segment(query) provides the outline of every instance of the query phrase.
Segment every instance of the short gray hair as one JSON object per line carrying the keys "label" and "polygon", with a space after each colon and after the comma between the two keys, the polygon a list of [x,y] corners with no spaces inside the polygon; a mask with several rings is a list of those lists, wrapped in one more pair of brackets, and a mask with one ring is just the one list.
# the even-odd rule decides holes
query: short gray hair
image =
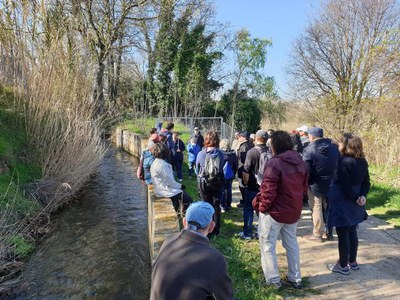
{"label": "short gray hair", "polygon": [[219,147],[220,145],[220,149],[225,151],[230,150],[230,144],[228,140],[226,139],[222,139],[220,142]]}

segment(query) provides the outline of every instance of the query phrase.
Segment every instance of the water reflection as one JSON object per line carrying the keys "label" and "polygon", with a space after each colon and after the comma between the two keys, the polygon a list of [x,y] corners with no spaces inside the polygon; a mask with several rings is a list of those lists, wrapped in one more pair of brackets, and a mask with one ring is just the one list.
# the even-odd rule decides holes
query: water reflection
{"label": "water reflection", "polygon": [[150,284],[150,264],[148,244],[147,219],[147,206],[145,189],[135,175],[137,161],[129,155],[112,149],[104,160],[97,173],[87,186],[79,202],[73,204],[58,215],[47,238],[42,244],[39,250],[28,264],[22,280],[25,287],[17,299],[148,299]]}

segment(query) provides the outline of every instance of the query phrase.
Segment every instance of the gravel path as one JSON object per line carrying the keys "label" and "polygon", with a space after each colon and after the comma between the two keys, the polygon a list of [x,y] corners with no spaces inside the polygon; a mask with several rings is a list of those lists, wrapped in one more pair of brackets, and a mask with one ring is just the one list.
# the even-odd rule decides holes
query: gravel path
{"label": "gravel path", "polygon": [[[308,278],[309,285],[307,287],[317,291],[321,294],[308,294],[305,299],[361,299],[400,299],[400,230],[394,228],[383,221],[371,216],[359,226],[358,233],[359,237],[358,262],[360,266],[359,270],[351,271],[349,276],[333,273],[326,268],[327,263],[334,263],[338,259],[337,240],[336,234],[334,241],[327,241],[320,243],[309,241],[302,237],[312,232],[312,224],[310,210],[305,208],[298,226],[298,238],[300,249],[302,276]],[[280,242],[277,243],[277,250],[280,266],[286,267],[286,257],[285,252]],[[234,202],[238,203],[240,194],[236,183],[233,187]]]}

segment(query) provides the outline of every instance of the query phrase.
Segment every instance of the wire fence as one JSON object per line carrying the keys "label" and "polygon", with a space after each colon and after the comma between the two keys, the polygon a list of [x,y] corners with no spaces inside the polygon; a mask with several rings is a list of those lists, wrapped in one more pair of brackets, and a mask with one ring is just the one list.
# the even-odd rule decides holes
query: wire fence
{"label": "wire fence", "polygon": [[224,138],[232,141],[234,136],[234,132],[231,126],[230,126],[224,122],[222,117],[173,117],[175,118],[167,117],[162,117],[162,120],[167,121],[172,121],[178,123],[182,123],[190,129],[190,133],[194,133],[194,128],[197,127],[204,133],[210,131],[217,131],[221,139]]}

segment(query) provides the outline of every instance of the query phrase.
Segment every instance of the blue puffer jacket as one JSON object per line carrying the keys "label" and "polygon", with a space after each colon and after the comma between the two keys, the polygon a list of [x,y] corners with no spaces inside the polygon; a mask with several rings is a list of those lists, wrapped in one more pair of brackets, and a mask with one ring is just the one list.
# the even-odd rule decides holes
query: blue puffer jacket
{"label": "blue puffer jacket", "polygon": [[143,165],[144,171],[144,176],[145,182],[147,185],[152,184],[150,169],[152,163],[154,162],[155,158],[151,152],[147,149],[142,152]]}
{"label": "blue puffer jacket", "polygon": [[317,196],[327,196],[331,184],[337,167],[337,163],[340,156],[337,144],[332,143],[331,139],[326,138],[322,138],[313,141],[302,151],[303,159],[307,164],[309,171],[309,187],[313,194]]}
{"label": "blue puffer jacket", "polygon": [[195,144],[194,145],[189,142],[187,146],[188,154],[188,159],[189,163],[195,163],[197,158],[198,153],[202,150],[201,149],[199,145],[197,143]]}

